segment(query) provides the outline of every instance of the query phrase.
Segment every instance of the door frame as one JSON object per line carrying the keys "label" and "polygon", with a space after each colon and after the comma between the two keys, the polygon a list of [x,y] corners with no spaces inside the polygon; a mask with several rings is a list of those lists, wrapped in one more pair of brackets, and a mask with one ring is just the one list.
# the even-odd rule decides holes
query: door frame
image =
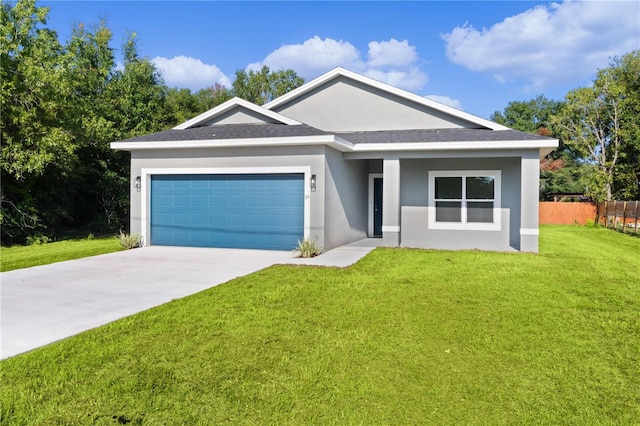
{"label": "door frame", "polygon": [[374,234],[374,179],[379,178],[383,178],[383,173],[369,173],[368,186],[368,208],[367,212],[368,220],[368,238],[378,238]]}
{"label": "door frame", "polygon": [[192,168],[142,168],[140,172],[141,178],[141,235],[144,247],[150,245],[151,227],[151,223],[149,215],[151,208],[151,177],[154,175],[178,175],[201,174],[207,175],[226,174],[252,174],[256,175],[267,174],[304,174],[304,238],[310,238],[310,200],[311,196],[310,192],[311,166],[289,167],[284,167],[241,167]]}

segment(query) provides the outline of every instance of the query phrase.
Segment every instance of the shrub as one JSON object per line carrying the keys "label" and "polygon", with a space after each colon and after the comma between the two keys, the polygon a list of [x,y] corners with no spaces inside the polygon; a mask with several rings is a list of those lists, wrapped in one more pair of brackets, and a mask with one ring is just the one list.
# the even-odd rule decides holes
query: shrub
{"label": "shrub", "polygon": [[26,241],[28,245],[40,245],[49,243],[51,240],[48,236],[40,234],[39,234],[31,236],[27,236]]}
{"label": "shrub", "polygon": [[119,239],[120,245],[126,249],[131,249],[141,247],[143,243],[142,237],[135,233],[131,234],[126,234],[121,231],[118,237]]}
{"label": "shrub", "polygon": [[317,256],[323,252],[323,248],[319,246],[316,242],[307,238],[302,241],[298,240],[298,244],[294,252],[298,256],[296,257],[311,258]]}

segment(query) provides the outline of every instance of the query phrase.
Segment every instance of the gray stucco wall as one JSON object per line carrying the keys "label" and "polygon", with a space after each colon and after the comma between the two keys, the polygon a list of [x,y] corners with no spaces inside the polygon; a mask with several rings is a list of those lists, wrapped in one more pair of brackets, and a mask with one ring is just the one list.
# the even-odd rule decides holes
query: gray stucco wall
{"label": "gray stucco wall", "polygon": [[325,249],[329,249],[362,239],[367,237],[368,189],[368,162],[364,160],[345,161],[341,153],[327,146],[326,150],[325,187]]}
{"label": "gray stucco wall", "polygon": [[520,250],[530,252],[538,252],[539,232],[539,203],[538,199],[539,191],[539,156],[537,151],[533,150],[523,153],[521,166],[523,178],[520,183],[521,201],[521,208],[522,214],[520,228]]}
{"label": "gray stucco wall", "polygon": [[[436,158],[400,158],[398,163],[386,154],[374,155],[379,159],[363,158],[352,158],[345,160],[343,154],[329,147],[322,146],[286,147],[150,150],[132,151],[131,168],[131,183],[142,174],[142,169],[176,169],[180,170],[205,169],[220,173],[229,168],[246,169],[264,172],[255,168],[303,167],[317,176],[317,190],[313,192],[305,188],[308,199],[309,237],[328,250],[367,237],[369,208],[368,210],[369,173],[390,172],[390,165],[399,163],[399,179],[384,178],[387,186],[400,187],[398,200],[391,207],[399,206],[399,217],[395,221],[388,213],[383,218],[383,225],[392,228],[398,223],[400,246],[445,249],[476,249],[505,251],[514,250],[537,251],[537,213],[538,153],[534,150],[507,157],[451,158],[440,156]],[[501,229],[496,231],[437,230],[428,228],[428,173],[430,171],[459,170],[501,170]],[[142,230],[142,202],[148,203],[148,190],[138,192],[131,186],[131,232],[146,234],[147,230]],[[386,194],[384,198],[385,202],[394,201]],[[526,197],[521,197],[521,191],[526,191]]]}
{"label": "gray stucco wall", "polygon": [[273,110],[281,114],[325,131],[352,131],[451,128],[471,126],[468,122],[441,112],[343,77],[339,77]]}
{"label": "gray stucco wall", "polygon": [[[196,168],[215,169],[222,173],[224,169],[239,168],[310,167],[310,174],[316,174],[318,182],[318,191],[311,192],[305,187],[305,191],[310,197],[310,238],[315,239],[320,245],[324,246],[325,228],[325,196],[324,192],[325,166],[324,147],[320,146],[296,147],[282,148],[278,147],[254,148],[188,149],[156,150],[142,150],[131,152],[131,182],[134,182],[136,176],[141,176],[141,169],[192,169]],[[131,193],[131,232],[143,234],[142,223],[142,203],[149,200],[142,200],[143,195],[149,196],[148,191],[138,192],[132,186]]]}
{"label": "gray stucco wall", "polygon": [[[400,197],[401,213],[401,245],[405,247],[413,247],[443,249],[473,249],[507,251],[520,249],[520,217],[521,209],[520,186],[520,158],[498,158],[464,159],[439,158],[437,159],[409,159],[401,160],[401,193]],[[428,173],[430,171],[457,170],[501,170],[502,177],[501,196],[501,229],[496,231],[444,230],[428,228]]]}

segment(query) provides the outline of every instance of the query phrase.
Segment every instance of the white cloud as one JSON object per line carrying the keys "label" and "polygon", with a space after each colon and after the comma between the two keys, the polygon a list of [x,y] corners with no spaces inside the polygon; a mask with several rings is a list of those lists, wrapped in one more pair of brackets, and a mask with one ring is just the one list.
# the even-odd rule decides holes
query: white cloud
{"label": "white cloud", "polygon": [[403,66],[410,65],[416,61],[417,57],[415,46],[410,46],[407,40],[399,41],[392,38],[388,41],[383,41],[379,42],[373,41],[368,44],[369,48],[368,55],[368,64],[370,67],[393,66]]}
{"label": "white cloud", "polygon": [[217,83],[227,87],[231,87],[231,81],[217,66],[205,64],[199,59],[183,56],[177,56],[170,59],[163,57],[155,57],[152,61],[162,74],[167,85],[173,87],[188,88],[192,90],[197,90],[212,86]]}
{"label": "white cloud", "polygon": [[622,55],[638,48],[640,44],[640,30],[638,24],[638,17],[640,13],[640,3],[633,1],[619,1],[613,2],[597,1],[575,2],[567,0],[562,3],[553,3],[549,6],[541,5],[514,16],[507,18],[488,29],[484,28],[480,31],[467,24],[443,35],[446,45],[446,53],[450,60],[471,70],[490,73],[497,81],[522,80],[535,89],[540,89],[556,83],[565,83],[573,79],[586,79],[598,69],[608,65],[612,57]]}
{"label": "white cloud", "polygon": [[366,60],[358,49],[347,41],[322,38],[315,36],[299,44],[284,45],[270,53],[263,61],[254,63],[247,66],[247,70],[258,70],[265,64],[273,70],[287,68],[294,69],[297,74],[308,80],[339,66],[368,76],[399,88],[416,91],[421,89],[428,82],[428,76],[417,66],[418,56],[414,46],[409,45],[408,40],[398,41],[392,38],[388,41],[373,41],[368,44],[369,49]]}
{"label": "white cloud", "polygon": [[447,96],[435,95],[431,94],[433,95],[426,95],[425,98],[432,100],[451,107],[455,108],[459,110],[464,110],[460,101],[456,99],[453,99]]}
{"label": "white cloud", "polygon": [[402,69],[393,68],[389,70],[383,70],[374,68],[370,68],[364,72],[365,75],[376,80],[383,82],[392,86],[410,91],[417,91],[423,88],[428,81],[428,76],[416,66],[401,68]]}
{"label": "white cloud", "polygon": [[317,35],[299,44],[284,45],[270,53],[262,62],[250,64],[247,68],[251,70],[256,70],[267,64],[273,70],[290,68],[295,70],[298,74],[303,76],[314,75],[320,72],[340,66],[360,69],[365,65],[360,58],[360,52],[351,44],[342,40],[338,41],[329,38],[321,39]]}

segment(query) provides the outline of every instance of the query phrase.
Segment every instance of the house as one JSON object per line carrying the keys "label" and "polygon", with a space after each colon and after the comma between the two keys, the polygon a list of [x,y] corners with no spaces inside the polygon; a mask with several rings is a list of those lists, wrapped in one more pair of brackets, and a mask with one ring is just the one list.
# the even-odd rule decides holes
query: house
{"label": "house", "polygon": [[310,238],[327,250],[365,238],[380,238],[380,246],[538,252],[538,202],[539,160],[559,145],[557,140],[520,132],[338,67],[261,107],[236,97],[170,130],[111,143],[111,148],[131,152],[131,232],[142,234],[145,244],[164,245],[254,248],[292,250],[302,238]]}

